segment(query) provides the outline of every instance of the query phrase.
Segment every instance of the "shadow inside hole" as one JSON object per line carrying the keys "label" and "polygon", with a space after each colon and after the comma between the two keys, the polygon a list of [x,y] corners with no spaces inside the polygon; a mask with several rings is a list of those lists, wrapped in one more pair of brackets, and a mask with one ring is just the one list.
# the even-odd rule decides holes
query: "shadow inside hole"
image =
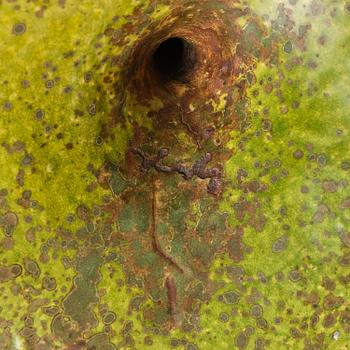
{"label": "shadow inside hole", "polygon": [[153,54],[153,61],[155,70],[165,82],[172,81],[187,82],[189,74],[194,70],[197,62],[197,53],[195,47],[185,39],[178,37],[172,37],[162,42],[156,49]]}

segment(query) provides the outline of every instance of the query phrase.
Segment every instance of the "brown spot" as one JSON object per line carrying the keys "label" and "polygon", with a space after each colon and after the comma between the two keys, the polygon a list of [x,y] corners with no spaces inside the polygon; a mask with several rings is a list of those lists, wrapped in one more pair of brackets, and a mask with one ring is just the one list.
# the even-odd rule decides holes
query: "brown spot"
{"label": "brown spot", "polygon": [[296,327],[292,327],[290,330],[290,333],[293,338],[298,339],[302,338],[303,335],[302,334]]}
{"label": "brown spot", "polygon": [[18,219],[16,214],[12,212],[7,212],[2,218],[2,220],[5,225],[16,226],[18,222]]}
{"label": "brown spot", "polygon": [[346,247],[350,248],[350,232],[341,232],[339,235],[339,237],[341,241]]}
{"label": "brown spot", "polygon": [[12,33],[15,35],[21,35],[25,33],[26,29],[26,25],[23,23],[17,23],[13,26],[12,31]]}
{"label": "brown spot", "polygon": [[346,333],[350,333],[350,312],[347,310],[343,310],[345,311],[341,311],[339,319],[340,323],[344,329]]}
{"label": "brown spot", "polygon": [[15,264],[8,266],[0,266],[0,283],[6,282],[17,277],[21,275],[22,271],[22,269],[21,265]]}
{"label": "brown spot", "polygon": [[244,246],[242,242],[242,238],[244,233],[243,228],[237,227],[234,231],[231,238],[228,243],[228,248],[229,254],[232,260],[236,262],[240,262],[243,258]]}
{"label": "brown spot", "polygon": [[51,291],[56,289],[56,281],[54,277],[45,276],[42,281],[42,287],[47,290]]}
{"label": "brown spot", "polygon": [[342,297],[338,297],[336,296],[332,293],[330,293],[324,298],[323,305],[326,310],[329,310],[337,308],[343,304],[344,303],[344,299]]}
{"label": "brown spot", "polygon": [[326,315],[325,316],[323,320],[323,323],[322,323],[325,328],[329,328],[334,326],[335,325],[337,320],[336,319],[336,318],[333,313],[330,313]]}
{"label": "brown spot", "polygon": [[350,197],[346,198],[341,202],[341,203],[340,207],[343,209],[350,209]]}
{"label": "brown spot", "polygon": [[26,231],[25,236],[26,240],[31,243],[35,242],[35,228],[31,227],[33,228],[30,228]]}
{"label": "brown spot", "polygon": [[320,297],[317,291],[312,291],[306,296],[305,301],[306,303],[312,305],[318,305],[320,302]]}
{"label": "brown spot", "polygon": [[25,259],[24,260],[24,267],[27,273],[28,273],[34,277],[34,278],[38,278],[40,275],[40,269],[38,265],[34,260],[27,258]]}
{"label": "brown spot", "polygon": [[249,340],[245,333],[243,332],[241,332],[236,336],[235,343],[239,350],[243,350],[247,348],[249,341]]}
{"label": "brown spot", "polygon": [[337,191],[337,183],[333,180],[324,180],[322,184],[322,186],[325,192],[328,192],[333,193]]}
{"label": "brown spot", "polygon": [[317,210],[313,216],[312,221],[313,219],[313,223],[321,223],[325,220],[326,216],[329,212],[330,211],[327,205],[323,204],[320,204],[317,209]]}
{"label": "brown spot", "polygon": [[304,156],[304,152],[301,150],[296,150],[293,154],[294,158],[296,159],[300,159]]}
{"label": "brown spot", "polygon": [[1,247],[5,250],[11,250],[13,248],[14,244],[15,243],[13,238],[11,237],[4,237],[4,238],[1,242]]}
{"label": "brown spot", "polygon": [[336,283],[330,278],[326,276],[324,278],[323,276],[322,286],[329,291],[333,291],[336,287]]}

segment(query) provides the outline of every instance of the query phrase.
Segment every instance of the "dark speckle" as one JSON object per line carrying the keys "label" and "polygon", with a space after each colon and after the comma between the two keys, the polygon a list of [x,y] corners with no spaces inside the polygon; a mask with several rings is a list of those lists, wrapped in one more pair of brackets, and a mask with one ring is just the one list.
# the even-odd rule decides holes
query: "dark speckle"
{"label": "dark speckle", "polygon": [[35,278],[38,278],[40,275],[40,269],[38,265],[35,261],[28,258],[24,261],[25,270],[31,275]]}
{"label": "dark speckle", "polygon": [[23,166],[27,166],[32,164],[33,160],[33,156],[29,155],[31,154],[26,154],[23,158],[21,162],[22,167]]}
{"label": "dark speckle", "polygon": [[346,161],[343,161],[341,164],[341,169],[345,171],[349,170],[350,168],[350,162]]}
{"label": "dark speckle", "polygon": [[54,86],[54,80],[47,80],[45,84],[46,88],[49,89],[53,88]]}
{"label": "dark speckle", "polygon": [[304,154],[302,150],[296,150],[293,154],[294,158],[296,159],[300,159],[302,158]]}
{"label": "dark speckle", "polygon": [[45,114],[44,110],[40,109],[38,109],[37,111],[36,109],[35,115],[35,119],[39,121],[43,119]]}
{"label": "dark speckle", "polygon": [[151,337],[150,336],[146,336],[144,339],[144,344],[150,346],[153,344],[153,341]]}
{"label": "dark speckle", "polygon": [[103,143],[103,138],[102,140],[101,136],[97,136],[95,141],[96,143],[96,145],[101,146]]}
{"label": "dark speckle", "polygon": [[319,155],[318,155],[317,159],[317,163],[321,165],[326,165],[327,161],[326,155],[325,154],[321,154]]}
{"label": "dark speckle", "polygon": [[236,338],[236,342],[235,340],[237,347],[241,350],[242,350],[246,348],[248,344],[248,339],[245,333],[241,332],[241,334],[240,332]]}
{"label": "dark speckle", "polygon": [[7,101],[3,104],[3,108],[5,111],[9,111],[12,110],[13,107],[11,102]]}
{"label": "dark speckle", "polygon": [[292,45],[291,41],[289,41],[285,43],[284,47],[284,51],[289,54],[290,53],[291,53],[293,49],[293,45]]}
{"label": "dark speckle", "polygon": [[186,345],[186,350],[198,350],[198,348],[195,344],[189,343]]}
{"label": "dark speckle", "polygon": [[92,76],[93,76],[92,72],[88,71],[84,73],[84,80],[86,83],[92,80]]}
{"label": "dark speckle", "polygon": [[13,26],[12,31],[12,33],[15,35],[21,35],[25,33],[26,29],[26,25],[23,23],[17,23]]}
{"label": "dark speckle", "polygon": [[222,311],[219,315],[219,320],[223,323],[225,323],[229,321],[229,317],[227,313],[223,312]]}
{"label": "dark speckle", "polygon": [[68,51],[63,54],[63,57],[66,59],[70,58],[74,56],[75,52],[71,50],[72,51]]}
{"label": "dark speckle", "polygon": [[25,89],[30,87],[30,82],[28,80],[24,80],[21,82],[21,86]]}
{"label": "dark speckle", "polygon": [[67,94],[71,92],[72,92],[72,87],[70,86],[66,86],[63,91],[64,91],[65,94]]}
{"label": "dark speckle", "polygon": [[106,313],[103,318],[103,323],[108,325],[111,324],[116,320],[116,316],[114,312],[110,311]]}
{"label": "dark speckle", "polygon": [[88,110],[89,114],[93,116],[94,115],[96,114],[96,104],[93,103],[89,105]]}
{"label": "dark speckle", "polygon": [[42,287],[47,290],[50,291],[56,289],[56,282],[55,278],[47,276],[45,276],[42,281]]}

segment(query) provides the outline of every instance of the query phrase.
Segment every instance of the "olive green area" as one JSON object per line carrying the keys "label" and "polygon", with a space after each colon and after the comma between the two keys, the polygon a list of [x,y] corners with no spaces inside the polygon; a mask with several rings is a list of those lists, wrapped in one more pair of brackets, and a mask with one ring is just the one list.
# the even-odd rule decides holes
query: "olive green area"
{"label": "olive green area", "polygon": [[[139,36],[126,37],[122,47],[110,45],[104,29],[113,26],[116,32],[127,23],[140,23],[140,16],[146,15],[155,20],[167,16],[175,1],[75,1],[29,1],[0,1],[0,349],[75,349],[71,339],[81,338],[81,348],[94,349],[296,349],[350,349],[350,147],[350,64],[350,3],[337,0],[248,1],[250,9],[262,18],[277,46],[271,63],[256,62],[254,77],[245,77],[251,84],[248,91],[247,105],[240,106],[243,128],[234,132],[228,146],[233,152],[225,167],[226,188],[220,201],[220,211],[202,219],[199,203],[180,203],[171,208],[169,222],[160,222],[158,232],[165,235],[170,230],[181,230],[184,225],[198,227],[211,225],[220,232],[226,218],[233,232],[240,223],[246,223],[242,240],[242,260],[236,261],[230,257],[231,251],[217,257],[209,270],[217,288],[209,303],[200,307],[200,329],[187,332],[177,329],[165,332],[143,318],[144,312],[154,307],[154,301],[145,296],[141,281],[135,275],[132,286],[123,269],[122,242],[116,247],[101,247],[102,237],[113,229],[101,220],[99,206],[128,189],[128,179],[123,178],[116,164],[122,161],[133,133],[131,124],[114,125],[114,140],[101,137],[101,129],[111,113],[110,101],[117,95],[103,79],[105,73],[120,67],[109,67],[108,56],[118,54],[137,41]],[[133,216],[130,207],[121,208],[117,222],[124,232],[137,228],[142,236],[150,224],[150,210],[146,206]],[[151,123],[146,117],[147,109],[129,100],[127,115],[138,123],[152,129]],[[94,171],[107,162],[113,164],[109,189],[97,185]],[[201,240],[190,244],[189,249],[202,257],[209,253]],[[156,255],[139,253],[140,263],[149,269]],[[193,221],[183,222],[186,207],[193,211]],[[249,33],[255,28],[245,28],[249,47]],[[174,250],[185,242],[174,242]],[[232,250],[238,249],[232,240]]]}

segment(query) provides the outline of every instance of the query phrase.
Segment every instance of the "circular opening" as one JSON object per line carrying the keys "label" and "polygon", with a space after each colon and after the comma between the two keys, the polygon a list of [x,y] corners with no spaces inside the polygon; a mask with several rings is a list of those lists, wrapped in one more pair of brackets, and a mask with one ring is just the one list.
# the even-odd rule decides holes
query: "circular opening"
{"label": "circular opening", "polygon": [[183,38],[177,37],[173,37],[162,42],[156,49],[153,55],[154,66],[156,70],[165,81],[173,80],[178,81],[185,82],[189,73],[194,70],[197,60],[197,56],[195,47]]}

